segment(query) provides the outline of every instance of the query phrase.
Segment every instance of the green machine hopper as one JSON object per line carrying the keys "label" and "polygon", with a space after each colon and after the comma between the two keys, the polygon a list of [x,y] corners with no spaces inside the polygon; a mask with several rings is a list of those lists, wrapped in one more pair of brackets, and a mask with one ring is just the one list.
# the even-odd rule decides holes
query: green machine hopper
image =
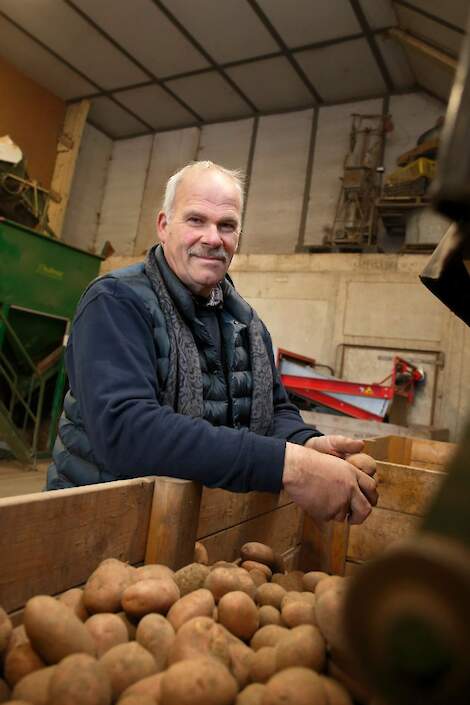
{"label": "green machine hopper", "polygon": [[44,429],[43,418],[50,417],[47,445],[49,451],[54,441],[65,381],[63,354],[72,317],[81,294],[91,280],[97,276],[102,258],[59,241],[19,224],[0,218],[0,439],[19,460],[30,463],[36,456],[41,442],[40,433]]}

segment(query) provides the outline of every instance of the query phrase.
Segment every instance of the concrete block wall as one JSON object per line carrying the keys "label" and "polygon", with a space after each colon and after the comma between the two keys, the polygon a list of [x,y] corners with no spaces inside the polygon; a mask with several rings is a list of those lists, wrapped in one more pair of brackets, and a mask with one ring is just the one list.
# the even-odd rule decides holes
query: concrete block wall
{"label": "concrete block wall", "polygon": [[[63,240],[99,250],[108,239],[118,255],[141,255],[155,239],[154,219],[160,203],[165,182],[179,167],[194,159],[209,159],[246,172],[248,184],[244,225],[240,253],[293,253],[301,250],[303,245],[321,245],[326,229],[332,225],[339,192],[344,159],[348,149],[351,113],[381,113],[384,107],[382,98],[295,112],[179,130],[114,142],[109,160],[109,141],[95,153],[89,148],[82,149],[74,182],[69,210],[73,210],[74,217],[67,218]],[[387,138],[384,163],[387,170],[393,169],[397,155],[413,147],[419,134],[434,125],[436,118],[444,112],[443,104],[423,93],[391,96],[389,108],[396,129]],[[448,222],[429,211],[414,211],[408,220],[407,241],[414,244],[439,242]],[[102,183],[103,169],[107,170],[105,188],[95,186],[95,181]],[[98,212],[99,220],[96,233],[90,232]],[[87,127],[88,143],[93,128]],[[96,206],[102,193],[101,207]],[[89,195],[83,200],[84,189]]]}

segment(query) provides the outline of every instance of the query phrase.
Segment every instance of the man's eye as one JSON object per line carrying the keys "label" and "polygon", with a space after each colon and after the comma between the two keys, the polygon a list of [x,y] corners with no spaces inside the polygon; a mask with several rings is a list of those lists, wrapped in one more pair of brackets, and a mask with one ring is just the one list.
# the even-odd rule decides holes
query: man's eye
{"label": "man's eye", "polygon": [[200,224],[202,223],[202,219],[196,216],[190,216],[187,221],[193,224]]}
{"label": "man's eye", "polygon": [[219,228],[222,232],[227,233],[231,233],[235,231],[236,227],[234,223],[220,223]]}

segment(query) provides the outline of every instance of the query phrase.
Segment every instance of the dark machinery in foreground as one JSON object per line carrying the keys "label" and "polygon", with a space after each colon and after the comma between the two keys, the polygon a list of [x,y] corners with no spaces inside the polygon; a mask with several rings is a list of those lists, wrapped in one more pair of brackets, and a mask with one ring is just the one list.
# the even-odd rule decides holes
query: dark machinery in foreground
{"label": "dark machinery in foreground", "polygon": [[[448,476],[419,531],[413,539],[395,547],[360,571],[351,585],[346,604],[346,623],[349,640],[359,674],[385,705],[467,705],[470,701],[470,424],[449,470]],[[441,144],[437,176],[434,188],[434,208],[456,221],[456,225],[446,234],[421,277],[426,286],[469,325],[470,323],[470,160],[468,156],[468,138],[470,134],[470,41],[467,33],[449,104]]]}

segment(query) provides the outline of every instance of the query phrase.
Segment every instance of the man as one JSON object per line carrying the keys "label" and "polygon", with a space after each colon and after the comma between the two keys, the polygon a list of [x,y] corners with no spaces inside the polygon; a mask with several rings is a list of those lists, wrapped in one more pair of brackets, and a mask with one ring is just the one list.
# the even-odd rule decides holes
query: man
{"label": "man", "polygon": [[66,363],[70,382],[48,479],[48,490],[153,474],[161,474],[200,481],[205,485],[243,492],[253,490],[278,492],[283,488],[305,510],[320,519],[364,521],[377,499],[373,460],[361,454],[356,467],[343,458],[364,448],[362,442],[336,436],[326,437],[304,423],[294,405],[290,404],[275,368],[270,336],[253,309],[240,297],[226,273],[239,242],[244,193],[238,175],[210,162],[197,162],[182,169],[168,181],[162,212],[158,213],[157,230],[161,244],[151,248],[145,262],[101,277],[90,285],[79,303],[66,353]]}

